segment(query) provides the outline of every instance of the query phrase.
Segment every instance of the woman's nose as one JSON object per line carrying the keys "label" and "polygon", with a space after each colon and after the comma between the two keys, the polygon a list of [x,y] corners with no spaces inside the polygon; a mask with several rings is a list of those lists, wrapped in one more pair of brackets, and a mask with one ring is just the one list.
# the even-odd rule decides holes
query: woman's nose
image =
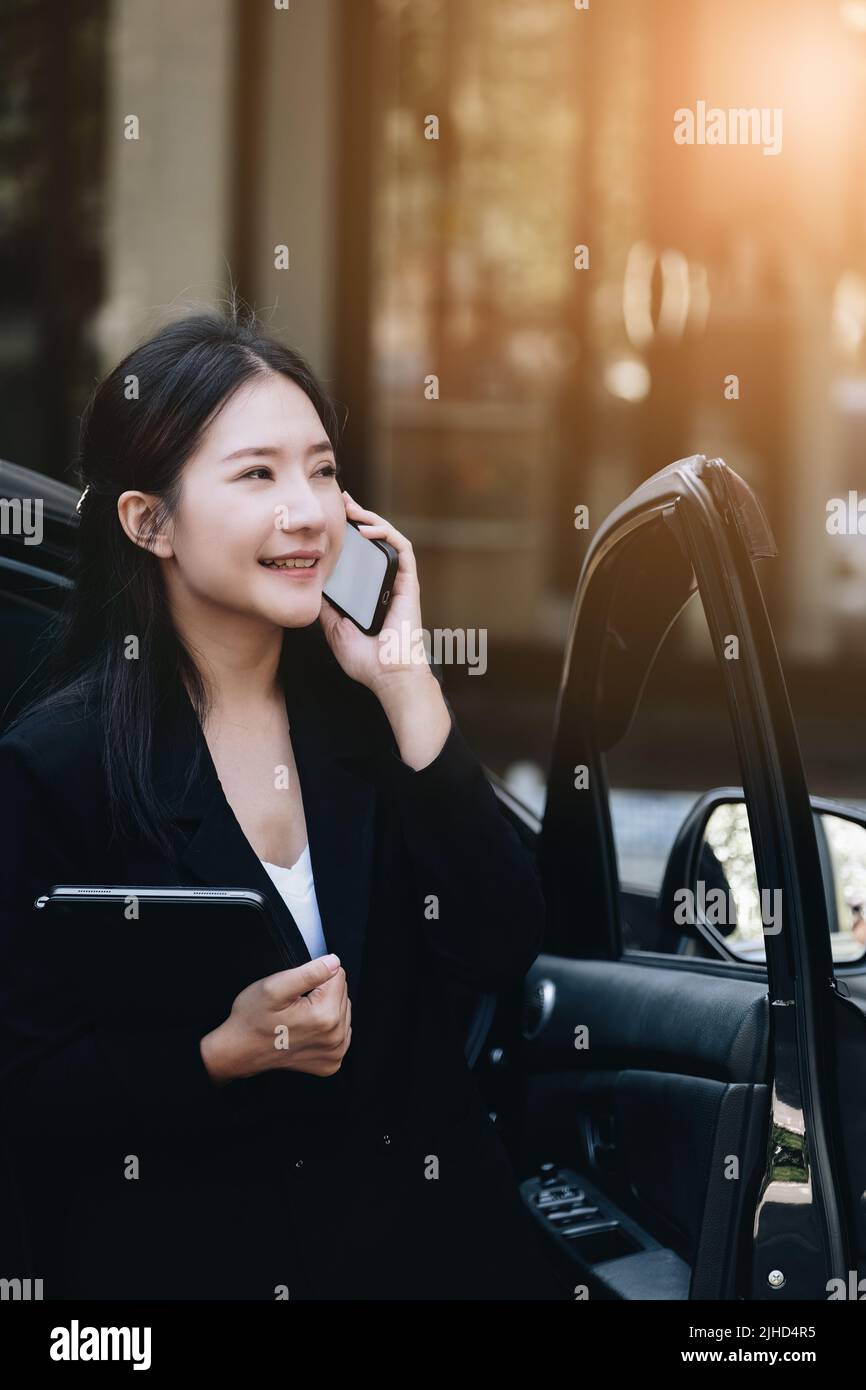
{"label": "woman's nose", "polygon": [[313,530],[322,530],[325,526],[325,514],[321,504],[311,488],[307,487],[286,492],[280,502],[274,505],[274,524],[276,529],[285,531],[306,529]]}

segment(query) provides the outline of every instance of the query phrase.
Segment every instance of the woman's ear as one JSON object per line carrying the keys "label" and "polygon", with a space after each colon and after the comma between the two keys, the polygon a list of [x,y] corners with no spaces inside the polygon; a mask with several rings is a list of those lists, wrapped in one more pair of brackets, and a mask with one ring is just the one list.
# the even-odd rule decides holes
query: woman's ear
{"label": "woman's ear", "polygon": [[159,531],[154,535],[150,533],[151,520],[159,503],[159,498],[154,494],[148,494],[128,489],[120,495],[117,502],[118,517],[126,535],[135,544],[151,552],[159,558],[171,558],[174,554],[173,546],[166,530]]}

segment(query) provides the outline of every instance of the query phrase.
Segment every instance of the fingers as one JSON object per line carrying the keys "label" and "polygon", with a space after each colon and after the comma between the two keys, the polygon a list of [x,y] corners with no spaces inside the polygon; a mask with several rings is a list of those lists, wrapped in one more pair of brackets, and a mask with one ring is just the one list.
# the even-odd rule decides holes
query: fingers
{"label": "fingers", "polygon": [[383,540],[392,545],[401,557],[401,564],[408,564],[413,556],[412,544],[407,538],[381,516],[360,506],[348,493],[344,492],[347,516],[358,523],[362,534]]}
{"label": "fingers", "polygon": [[351,1019],[351,1001],[346,991],[338,1002],[333,1018],[332,1029],[337,1040],[341,1042]]}
{"label": "fingers", "polygon": [[341,1056],[345,1055],[348,1050],[351,1040],[352,1029],[351,1022],[351,1001],[347,996],[347,1007],[341,1021],[341,1026],[339,1036],[338,1049]]}
{"label": "fingers", "polygon": [[264,979],[262,984],[272,1007],[284,1007],[299,997],[334,980],[339,982],[340,976],[345,985],[345,973],[336,955],[332,954],[316,958],[297,967],[277,973]]}
{"label": "fingers", "polygon": [[332,1016],[330,1022],[324,1025],[326,1040],[324,1044],[327,1051],[342,1055],[348,1046],[348,1036],[351,1031],[351,1015],[352,1011],[351,1000],[346,992]]}
{"label": "fingers", "polygon": [[[351,1001],[348,995],[346,973],[341,965],[334,969],[326,962],[339,958],[332,956],[318,958],[292,970],[280,972],[261,981],[261,987],[269,1010],[273,1013],[289,1011],[288,1017],[293,1017],[297,1009],[303,1009],[302,1021],[294,1036],[302,1048],[327,1060],[328,1069],[324,1074],[332,1074],[333,1059],[337,1059],[337,1066],[347,1051],[351,1041]],[[291,1066],[292,1059],[286,1057],[286,1065]]]}

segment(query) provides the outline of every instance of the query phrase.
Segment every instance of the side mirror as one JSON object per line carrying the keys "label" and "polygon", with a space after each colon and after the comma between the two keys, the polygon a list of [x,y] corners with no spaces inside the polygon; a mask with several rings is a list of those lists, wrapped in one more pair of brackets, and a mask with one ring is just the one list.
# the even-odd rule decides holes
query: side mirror
{"label": "side mirror", "polygon": [[[717,788],[699,799],[681,827],[668,861],[657,907],[657,926],[661,939],[704,940],[716,956],[762,964],[766,960],[765,936],[782,931],[781,891],[759,890],[748,818],[742,788]],[[859,960],[866,951],[866,814],[834,801],[813,797],[811,802],[824,878],[833,962],[843,964]]]}

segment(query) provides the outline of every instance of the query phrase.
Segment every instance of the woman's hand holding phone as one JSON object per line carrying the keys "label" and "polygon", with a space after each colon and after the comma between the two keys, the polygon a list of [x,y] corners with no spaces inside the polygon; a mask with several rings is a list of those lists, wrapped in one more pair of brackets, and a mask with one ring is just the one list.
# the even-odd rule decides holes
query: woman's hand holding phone
{"label": "woman's hand holding phone", "polygon": [[236,996],[228,1019],[201,1039],[200,1049],[207,1071],[217,1086],[271,1069],[287,1069],[325,1077],[338,1071],[351,1041],[351,1002],[348,997],[345,971],[335,955],[328,955],[253,982]]}
{"label": "woman's hand holding phone", "polygon": [[[351,619],[340,614],[324,596],[319,619],[329,645],[340,666],[350,678],[370,688],[381,698],[383,691],[406,676],[432,675],[423,648],[417,637],[421,630],[420,588],[412,543],[384,518],[360,506],[348,493],[343,492],[343,500],[348,520],[358,523],[361,533],[370,539],[388,542],[398,553],[398,565],[392,588],[392,594],[382,628],[376,636],[363,632]],[[400,660],[382,661],[385,652],[399,654]],[[408,663],[402,659],[408,645],[412,654]],[[410,641],[407,645],[404,634],[408,632]]]}
{"label": "woman's hand holding phone", "polygon": [[[392,590],[392,599],[379,635],[363,633],[350,619],[339,615],[325,597],[319,619],[332,651],[345,673],[373,691],[387,715],[402,760],[415,769],[424,768],[441,751],[450,731],[452,721],[439,684],[430,667],[421,640],[420,586],[412,543],[381,516],[359,506],[345,491],[343,497],[348,519],[359,521],[364,535],[387,542],[398,553],[398,567]],[[382,660],[388,650],[399,652],[399,660]]]}

